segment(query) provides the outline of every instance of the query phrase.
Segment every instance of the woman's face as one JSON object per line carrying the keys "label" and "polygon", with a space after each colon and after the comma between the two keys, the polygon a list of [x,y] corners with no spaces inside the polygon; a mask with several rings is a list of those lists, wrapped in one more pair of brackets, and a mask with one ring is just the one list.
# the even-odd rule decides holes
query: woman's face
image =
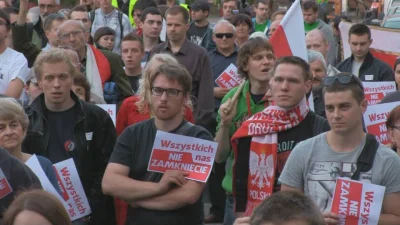
{"label": "woman's face", "polygon": [[397,85],[398,88],[400,88],[400,65],[399,63],[396,67],[395,72],[395,81]]}
{"label": "woman's face", "polygon": [[21,145],[25,136],[25,133],[19,120],[14,119],[12,120],[0,120],[0,146],[10,151],[15,150],[21,150]]}
{"label": "woman's face", "polygon": [[83,101],[87,101],[85,100],[86,98],[85,90],[82,86],[72,85],[72,87],[71,87],[73,92]]}
{"label": "woman's face", "polygon": [[242,38],[250,36],[249,35],[250,29],[248,25],[246,23],[242,22],[242,23],[237,24],[236,29],[236,35],[238,38]]}
{"label": "woman's face", "polygon": [[108,50],[112,51],[114,47],[115,37],[112,35],[105,35],[103,36],[99,39],[98,44],[107,49]]}
{"label": "woman's face", "polygon": [[21,212],[15,217],[13,224],[14,225],[54,225],[44,217],[38,213],[29,210],[25,210]]}

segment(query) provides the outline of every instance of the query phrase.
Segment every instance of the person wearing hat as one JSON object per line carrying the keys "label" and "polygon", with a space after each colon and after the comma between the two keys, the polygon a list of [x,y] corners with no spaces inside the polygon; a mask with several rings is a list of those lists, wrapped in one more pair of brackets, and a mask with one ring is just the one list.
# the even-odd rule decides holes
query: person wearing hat
{"label": "person wearing hat", "polygon": [[95,32],[94,39],[94,43],[97,48],[112,51],[114,47],[115,41],[115,36],[116,34],[114,30],[109,27],[101,27]]}
{"label": "person wearing hat", "polygon": [[212,38],[213,30],[213,25],[208,21],[208,17],[210,13],[210,8],[209,4],[207,0],[197,0],[192,4],[190,5],[191,15],[192,22],[190,23],[188,32],[187,33],[188,40],[204,48],[208,51],[215,49],[216,45]]}
{"label": "person wearing hat", "polygon": [[26,59],[24,55],[8,47],[7,46],[7,36],[10,30],[10,21],[9,16],[4,10],[0,9],[0,93],[10,97],[19,98],[23,90],[26,81],[28,76],[28,64]]}

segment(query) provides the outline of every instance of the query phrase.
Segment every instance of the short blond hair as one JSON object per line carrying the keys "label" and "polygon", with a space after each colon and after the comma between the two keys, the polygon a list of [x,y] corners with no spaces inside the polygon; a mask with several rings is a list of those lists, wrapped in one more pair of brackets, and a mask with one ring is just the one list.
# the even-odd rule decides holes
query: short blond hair
{"label": "short blond hair", "polygon": [[38,56],[33,66],[34,71],[36,75],[37,81],[41,80],[42,76],[42,68],[44,63],[58,63],[62,62],[66,63],[68,67],[68,71],[71,76],[73,76],[73,73],[75,69],[70,57],[69,56],[64,49],[56,48],[52,48],[48,51],[42,51]]}
{"label": "short blond hair", "polygon": [[0,120],[5,120],[9,121],[14,120],[18,121],[21,125],[24,132],[28,129],[29,124],[29,120],[22,106],[15,99],[8,97],[3,97],[5,98],[0,98]]}

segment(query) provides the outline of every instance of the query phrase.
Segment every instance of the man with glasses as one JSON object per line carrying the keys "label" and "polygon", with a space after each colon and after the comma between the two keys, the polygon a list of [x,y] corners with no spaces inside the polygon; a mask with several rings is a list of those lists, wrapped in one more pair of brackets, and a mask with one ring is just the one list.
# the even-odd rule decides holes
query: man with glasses
{"label": "man with glasses", "polygon": [[[214,135],[217,125],[216,119],[221,101],[225,95],[229,92],[231,88],[225,88],[221,87],[215,82],[220,75],[232,64],[236,66],[238,52],[235,46],[235,28],[228,20],[220,20],[215,26],[213,32],[213,39],[216,44],[216,48],[208,53],[211,62],[211,66],[213,74],[214,84],[215,111],[213,119],[214,123],[210,127],[214,129],[210,132]],[[224,216],[225,196],[225,192],[222,188],[221,184],[225,174],[225,162],[223,163],[218,163],[214,164],[214,170],[209,179],[209,188],[211,204],[210,215],[204,219],[206,223],[217,222],[223,221]]]}
{"label": "man with glasses", "polygon": [[326,62],[323,55],[319,52],[312,50],[308,50],[308,63],[309,63],[312,75],[312,90],[314,106],[314,112],[318,115],[325,117],[325,106],[323,101],[322,92],[322,81],[327,75],[327,69]]}
{"label": "man with glasses", "polygon": [[[233,167],[234,181],[233,190],[236,206],[235,210],[237,218],[245,215],[250,215],[254,209],[267,197],[281,189],[279,178],[290,154],[296,145],[305,140],[328,130],[329,127],[325,119],[317,115],[309,109],[306,99],[306,95],[312,87],[310,67],[307,62],[300,58],[295,56],[281,57],[276,63],[272,71],[270,85],[272,97],[276,105],[270,105],[260,112],[254,115],[243,123],[233,136],[231,143],[233,147],[235,156],[235,166]],[[262,176],[257,176],[257,173],[266,174]]]}
{"label": "man with glasses", "polygon": [[[43,27],[43,23],[47,16],[53,13],[57,13],[59,9],[60,4],[60,0],[38,0],[39,7],[40,11],[40,15],[39,19],[36,24],[32,24],[33,28],[33,30],[31,38],[32,42],[39,48],[44,48],[49,40],[46,37],[45,32]],[[20,4],[20,11],[21,9],[21,2]],[[25,1],[23,0],[20,2]]]}
{"label": "man with glasses", "polygon": [[[400,166],[400,158],[395,152],[376,142],[375,136],[367,136],[363,129],[363,114],[366,110],[368,105],[361,81],[354,75],[347,73],[341,73],[334,76],[326,77],[323,82],[323,95],[325,103],[326,114],[331,130],[303,142],[296,146],[292,152],[279,179],[282,184],[282,190],[292,190],[302,192],[313,200],[324,214],[326,224],[339,224],[339,218],[337,214],[331,212],[331,205],[337,177],[346,177],[386,187],[381,214],[378,223],[383,224],[397,224],[400,219],[400,174],[398,170]],[[366,140],[371,140],[374,155],[372,167],[366,172],[358,170],[358,159],[366,144]],[[359,175],[354,178],[354,174]]]}
{"label": "man with glasses", "polygon": [[194,109],[193,115],[197,125],[201,125],[209,130],[211,129],[209,126],[212,120],[212,116],[214,111],[214,100],[212,91],[214,86],[209,58],[205,49],[187,40],[186,34],[189,27],[189,14],[185,8],[176,5],[169,8],[166,12],[167,33],[168,41],[158,45],[151,51],[150,55],[158,53],[168,53],[174,56],[180,64],[184,65],[188,71],[192,76],[192,86],[191,95],[193,101]]}
{"label": "man with glasses", "polygon": [[255,11],[256,15],[252,20],[253,24],[253,28],[256,32],[259,31],[265,33],[263,34],[267,34],[267,31],[272,21],[268,20],[269,11],[269,7],[268,0],[256,0],[254,4]]}
{"label": "man with glasses", "polygon": [[198,225],[203,224],[204,215],[201,197],[205,184],[199,182],[186,179],[187,172],[176,170],[167,170],[164,174],[152,172],[147,170],[157,130],[208,140],[213,140],[212,136],[202,127],[193,125],[184,120],[183,112],[190,98],[192,82],[192,77],[182,65],[172,63],[167,65],[158,65],[150,75],[150,84],[145,84],[143,88],[149,99],[145,100],[154,116],[150,119],[126,128],[119,137],[106,170],[102,184],[104,193],[120,198],[132,204],[128,211],[126,225],[134,225],[166,225],[177,224]]}

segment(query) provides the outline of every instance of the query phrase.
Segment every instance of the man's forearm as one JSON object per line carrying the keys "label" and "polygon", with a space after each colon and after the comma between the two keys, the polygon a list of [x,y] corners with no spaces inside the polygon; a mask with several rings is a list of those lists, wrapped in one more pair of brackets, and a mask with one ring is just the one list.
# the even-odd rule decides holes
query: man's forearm
{"label": "man's forearm", "polygon": [[178,209],[190,204],[194,204],[201,196],[201,194],[205,185],[204,183],[200,183],[195,181],[188,181],[188,183],[181,187],[174,188],[165,194],[137,201],[133,201],[133,205],[134,204],[140,207],[152,210],[168,211]]}
{"label": "man's forearm", "polygon": [[218,146],[216,155],[215,160],[218,164],[219,163],[225,162],[229,155],[231,147],[230,143],[229,132],[229,126],[223,126],[221,125],[216,136],[215,141],[218,142]]}
{"label": "man's forearm", "polygon": [[378,225],[400,225],[400,217],[392,214],[381,214],[379,220]]}

